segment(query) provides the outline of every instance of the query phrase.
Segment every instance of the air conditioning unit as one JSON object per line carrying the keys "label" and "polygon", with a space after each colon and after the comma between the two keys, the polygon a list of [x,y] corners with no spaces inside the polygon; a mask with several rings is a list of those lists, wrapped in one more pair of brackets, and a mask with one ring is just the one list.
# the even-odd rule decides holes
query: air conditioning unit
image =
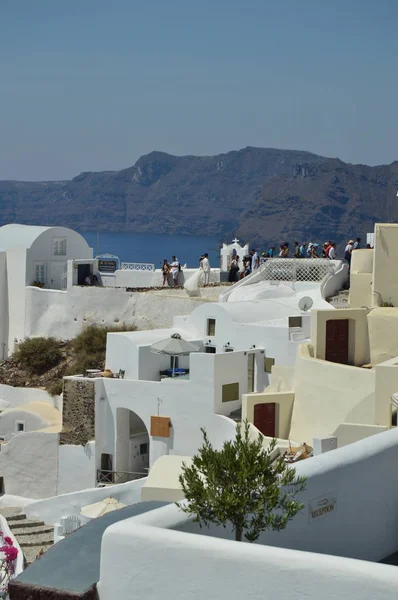
{"label": "air conditioning unit", "polygon": [[313,439],[313,452],[314,456],[322,454],[329,451],[337,449],[338,442],[338,438],[335,436],[328,436],[330,437],[316,438]]}

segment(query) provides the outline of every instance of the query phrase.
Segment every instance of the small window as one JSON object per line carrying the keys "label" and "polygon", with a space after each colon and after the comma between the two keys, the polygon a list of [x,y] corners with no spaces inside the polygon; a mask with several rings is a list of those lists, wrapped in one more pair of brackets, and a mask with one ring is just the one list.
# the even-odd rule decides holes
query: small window
{"label": "small window", "polygon": [[294,317],[289,317],[289,328],[301,328],[302,326],[302,317],[300,316],[296,316]]}
{"label": "small window", "polygon": [[23,422],[16,422],[16,428],[15,426],[16,432],[24,432],[25,430],[25,423]]}
{"label": "small window", "polygon": [[148,443],[142,443],[144,444],[140,444],[140,455],[143,455],[148,454]]}
{"label": "small window", "polygon": [[216,353],[216,347],[214,346],[206,346],[205,348],[205,352],[208,353]]}
{"label": "small window", "polygon": [[225,352],[233,352],[234,350],[235,349],[229,346],[225,346]]}
{"label": "small window", "polygon": [[236,383],[226,384],[222,386],[222,402],[228,402],[232,401],[239,400],[239,384],[238,382]]}
{"label": "small window", "polygon": [[271,373],[272,368],[275,363],[275,359],[270,357],[266,357],[264,360],[264,371],[267,373]]}
{"label": "small window", "polygon": [[68,238],[65,237],[61,238],[53,238],[53,255],[58,256],[65,256],[67,252],[67,239]]}
{"label": "small window", "polygon": [[35,280],[37,283],[41,283],[45,284],[46,282],[46,264],[44,263],[36,263],[35,266]]}
{"label": "small window", "polygon": [[211,319],[207,319],[207,336],[215,336],[216,320],[217,319],[209,318]]}

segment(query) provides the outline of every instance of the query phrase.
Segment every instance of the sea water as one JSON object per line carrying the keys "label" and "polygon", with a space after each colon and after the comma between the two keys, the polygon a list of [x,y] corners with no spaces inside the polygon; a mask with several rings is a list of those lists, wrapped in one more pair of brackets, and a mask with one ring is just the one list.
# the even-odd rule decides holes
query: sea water
{"label": "sea water", "polygon": [[170,262],[174,254],[182,265],[187,264],[188,268],[199,266],[199,259],[201,254],[208,253],[211,266],[216,268],[220,267],[220,241],[215,237],[179,235],[170,235],[149,233],[113,232],[80,232],[94,251],[94,256],[106,253],[116,255],[123,262],[153,263],[158,269],[166,257]]}

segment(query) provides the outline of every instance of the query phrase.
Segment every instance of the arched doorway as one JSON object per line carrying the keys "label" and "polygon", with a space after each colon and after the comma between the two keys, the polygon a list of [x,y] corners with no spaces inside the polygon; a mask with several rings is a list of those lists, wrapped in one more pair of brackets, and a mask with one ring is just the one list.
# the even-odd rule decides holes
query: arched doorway
{"label": "arched doorway", "polygon": [[150,447],[149,434],[145,424],[141,418],[134,412],[125,408],[118,408],[116,415],[116,442],[115,471],[119,474],[118,479],[129,481],[147,474],[149,466],[149,457]]}

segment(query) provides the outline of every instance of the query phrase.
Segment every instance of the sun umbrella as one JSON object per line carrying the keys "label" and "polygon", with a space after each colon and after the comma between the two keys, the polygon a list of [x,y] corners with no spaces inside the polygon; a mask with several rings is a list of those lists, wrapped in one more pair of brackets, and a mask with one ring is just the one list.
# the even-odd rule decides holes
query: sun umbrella
{"label": "sun umbrella", "polygon": [[87,517],[92,518],[97,518],[115,510],[118,510],[127,506],[114,498],[110,497],[99,502],[82,507],[81,514]]}
{"label": "sun umbrella", "polygon": [[[171,356],[175,359],[175,357],[190,354],[191,352],[195,352],[199,351],[199,347],[192,343],[182,339],[180,334],[176,333],[171,335],[171,337],[161,341],[153,343],[151,347],[151,351],[158,354],[163,354]],[[173,377],[174,375],[174,367],[173,369]]]}

